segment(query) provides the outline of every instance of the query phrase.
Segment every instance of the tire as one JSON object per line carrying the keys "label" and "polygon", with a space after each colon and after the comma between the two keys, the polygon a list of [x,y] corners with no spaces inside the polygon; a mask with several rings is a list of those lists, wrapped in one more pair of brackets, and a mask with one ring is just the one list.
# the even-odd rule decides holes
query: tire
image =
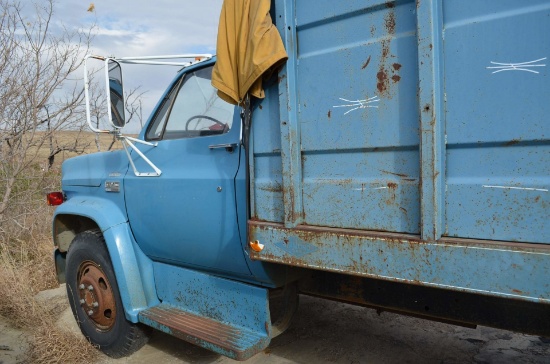
{"label": "tire", "polygon": [[84,336],[93,344],[110,357],[117,358],[128,356],[142,347],[148,340],[148,328],[138,324],[134,324],[126,320],[121,298],[108,251],[101,230],[89,230],[77,234],[69,248],[66,267],[67,293],[73,314]]}

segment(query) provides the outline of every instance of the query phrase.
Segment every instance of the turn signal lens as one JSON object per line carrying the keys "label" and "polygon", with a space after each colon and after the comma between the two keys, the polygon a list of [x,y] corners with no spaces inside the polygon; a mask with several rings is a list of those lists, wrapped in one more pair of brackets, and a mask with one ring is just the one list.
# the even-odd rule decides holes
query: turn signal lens
{"label": "turn signal lens", "polygon": [[249,242],[250,249],[251,248],[254,252],[260,252],[263,250],[264,246],[263,244],[259,244],[261,243],[257,240],[252,242]]}
{"label": "turn signal lens", "polygon": [[47,202],[49,206],[56,206],[61,205],[64,201],[64,196],[62,192],[51,192],[47,194]]}

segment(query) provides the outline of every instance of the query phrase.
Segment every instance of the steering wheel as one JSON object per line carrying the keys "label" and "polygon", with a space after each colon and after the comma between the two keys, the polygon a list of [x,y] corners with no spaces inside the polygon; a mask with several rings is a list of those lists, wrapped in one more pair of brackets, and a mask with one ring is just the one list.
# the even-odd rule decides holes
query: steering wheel
{"label": "steering wheel", "polygon": [[205,115],[197,115],[193,116],[187,120],[185,128],[186,131],[189,130],[189,125],[192,120],[197,119],[206,119],[211,121],[215,123],[220,125],[225,128],[226,126],[226,124],[212,117]]}

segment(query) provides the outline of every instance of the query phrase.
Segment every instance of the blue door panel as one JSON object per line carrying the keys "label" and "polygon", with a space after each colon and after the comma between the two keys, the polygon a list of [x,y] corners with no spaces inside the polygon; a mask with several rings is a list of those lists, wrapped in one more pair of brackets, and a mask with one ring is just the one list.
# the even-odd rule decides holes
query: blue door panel
{"label": "blue door panel", "polygon": [[[238,128],[223,136],[160,141],[157,147],[147,147],[146,156],[162,170],[162,175],[158,177],[138,177],[128,174],[125,183],[128,213],[133,232],[138,243],[145,253],[154,259],[171,262],[180,265],[245,274],[250,274],[244,258],[236,217],[234,177],[237,173],[239,150],[229,153],[224,148],[209,150],[209,145],[238,141]],[[148,167],[137,157],[135,161],[138,169]]]}

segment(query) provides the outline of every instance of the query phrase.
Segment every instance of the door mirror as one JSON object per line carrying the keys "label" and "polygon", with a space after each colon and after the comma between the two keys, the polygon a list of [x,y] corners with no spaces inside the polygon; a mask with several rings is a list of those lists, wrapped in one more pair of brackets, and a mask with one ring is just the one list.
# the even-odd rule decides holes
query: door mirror
{"label": "door mirror", "polygon": [[126,125],[125,114],[125,107],[122,78],[122,73],[120,64],[116,60],[108,59],[108,80],[109,84],[108,101],[109,121],[114,128],[122,128]]}

